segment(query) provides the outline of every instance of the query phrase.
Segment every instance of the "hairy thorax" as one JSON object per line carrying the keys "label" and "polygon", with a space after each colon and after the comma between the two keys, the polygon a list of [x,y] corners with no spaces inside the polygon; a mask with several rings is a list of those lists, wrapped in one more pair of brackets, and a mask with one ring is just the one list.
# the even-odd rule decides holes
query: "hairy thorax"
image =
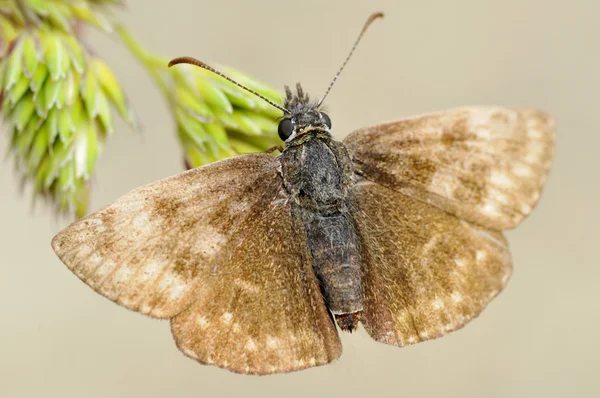
{"label": "hairy thorax", "polygon": [[319,213],[326,214],[343,211],[348,190],[343,171],[338,162],[342,162],[346,159],[337,159],[335,154],[332,150],[333,142],[317,139],[310,140],[299,146],[288,147],[281,156],[282,171],[285,187],[297,205],[305,209]]}

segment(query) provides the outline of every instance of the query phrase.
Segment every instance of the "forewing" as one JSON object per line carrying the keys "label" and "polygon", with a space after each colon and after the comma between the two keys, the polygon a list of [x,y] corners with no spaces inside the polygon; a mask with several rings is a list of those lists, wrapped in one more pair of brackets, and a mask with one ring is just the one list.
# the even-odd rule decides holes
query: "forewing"
{"label": "forewing", "polygon": [[204,364],[211,364],[241,373],[264,374],[293,371],[329,363],[341,355],[341,345],[335,327],[325,306],[313,269],[302,225],[295,225],[289,206],[283,198],[272,203],[264,203],[265,212],[252,214],[236,233],[231,246],[219,254],[213,274],[208,283],[201,284],[198,294],[198,300],[184,312],[172,319],[172,330],[179,348],[187,355]]}
{"label": "forewing", "polygon": [[371,182],[362,182],[355,187],[357,204],[353,215],[363,246],[363,292],[364,308],[362,321],[367,331],[375,340],[389,344],[401,346],[442,336],[463,326],[482,311],[487,304],[503,289],[511,274],[511,263],[506,241],[501,233],[475,225],[451,215],[435,207]]}
{"label": "forewing", "polygon": [[501,230],[515,227],[530,213],[537,202],[549,171],[553,155],[555,136],[555,123],[550,116],[538,110],[528,109],[515,110],[495,107],[471,107],[425,115],[377,125],[354,132],[343,141],[354,160],[356,171],[367,179],[435,206],[466,220],[494,229]]}
{"label": "forewing", "polygon": [[56,235],[52,242],[52,247],[61,260],[82,280],[97,292],[130,309],[159,318],[170,318],[190,305],[198,288],[203,285],[217,252],[228,243],[231,232],[254,212],[259,211],[255,205],[267,196],[274,197],[280,183],[276,158],[264,153],[236,157],[191,170],[141,187],[125,195],[112,204],[72,224]]}

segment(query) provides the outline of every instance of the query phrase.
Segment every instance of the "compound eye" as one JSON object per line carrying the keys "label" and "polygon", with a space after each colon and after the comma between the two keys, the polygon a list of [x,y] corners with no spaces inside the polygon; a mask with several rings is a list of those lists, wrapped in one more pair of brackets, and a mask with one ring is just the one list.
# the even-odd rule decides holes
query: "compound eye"
{"label": "compound eye", "polygon": [[286,141],[292,134],[294,130],[294,127],[292,122],[290,118],[286,118],[281,121],[278,126],[278,133],[281,140]]}
{"label": "compound eye", "polygon": [[330,130],[332,125],[332,124],[331,120],[327,114],[323,112],[320,113],[320,114],[325,123]]}

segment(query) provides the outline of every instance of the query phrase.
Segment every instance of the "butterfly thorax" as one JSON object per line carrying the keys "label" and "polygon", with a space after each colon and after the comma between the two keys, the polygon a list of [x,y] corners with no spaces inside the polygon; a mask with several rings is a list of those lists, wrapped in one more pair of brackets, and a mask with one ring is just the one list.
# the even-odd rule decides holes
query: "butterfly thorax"
{"label": "butterfly thorax", "polygon": [[346,179],[331,146],[335,145],[331,139],[313,138],[308,136],[301,145],[287,147],[280,156],[283,180],[286,189],[295,203],[302,208],[325,215],[344,211],[349,187],[345,183]]}

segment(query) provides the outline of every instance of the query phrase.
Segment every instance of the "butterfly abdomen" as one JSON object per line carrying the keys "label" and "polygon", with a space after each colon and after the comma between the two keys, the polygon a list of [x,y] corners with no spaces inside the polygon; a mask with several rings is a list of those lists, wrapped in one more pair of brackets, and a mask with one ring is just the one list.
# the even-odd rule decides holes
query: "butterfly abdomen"
{"label": "butterfly abdomen", "polygon": [[304,227],[309,250],[313,260],[313,267],[320,284],[321,291],[328,309],[335,315],[342,330],[354,330],[357,325],[358,314],[362,309],[362,289],[360,260],[357,237],[352,219],[348,209],[350,179],[344,166],[349,160],[337,151],[334,142],[315,138],[298,147],[288,147],[281,156],[282,173],[285,187],[293,200],[294,214]]}
{"label": "butterfly abdomen", "polygon": [[314,268],[321,285],[322,292],[329,309],[334,314],[351,314],[362,310],[361,270],[359,261],[358,248],[352,223],[347,214],[341,214],[323,216],[305,210],[301,210],[302,219],[305,227],[308,245],[314,261]]}

